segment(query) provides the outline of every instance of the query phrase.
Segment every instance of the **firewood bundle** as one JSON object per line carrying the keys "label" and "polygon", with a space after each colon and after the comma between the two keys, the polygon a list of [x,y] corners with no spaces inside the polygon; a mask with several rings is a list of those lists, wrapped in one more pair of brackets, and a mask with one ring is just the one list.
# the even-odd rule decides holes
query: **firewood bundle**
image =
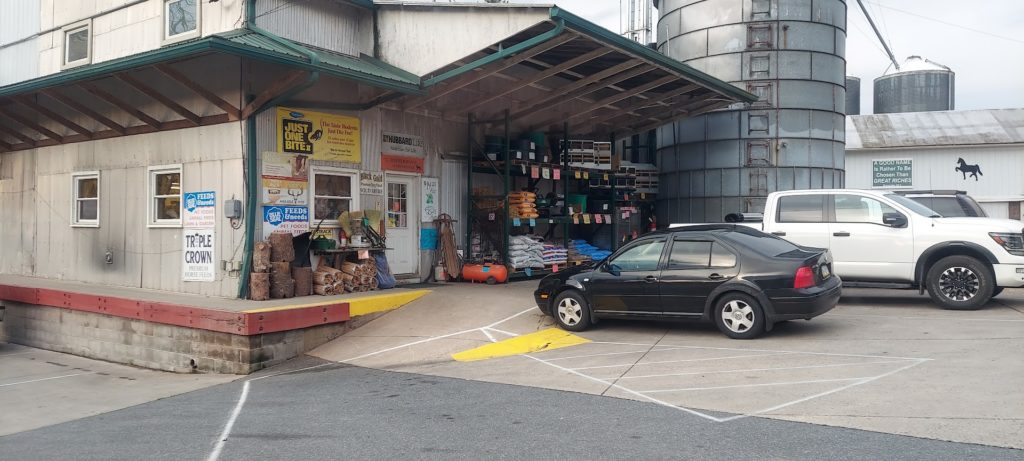
{"label": "firewood bundle", "polygon": [[312,273],[313,293],[321,295],[328,295],[341,294],[349,292],[362,292],[377,289],[376,272],[376,266],[373,260],[369,259],[360,263],[344,262],[341,270],[322,264]]}
{"label": "firewood bundle", "polygon": [[264,241],[260,241],[255,244],[253,252],[252,263],[252,271],[250,275],[250,299],[258,301],[263,301],[270,298],[270,291],[271,283],[270,279],[271,265],[271,243]]}

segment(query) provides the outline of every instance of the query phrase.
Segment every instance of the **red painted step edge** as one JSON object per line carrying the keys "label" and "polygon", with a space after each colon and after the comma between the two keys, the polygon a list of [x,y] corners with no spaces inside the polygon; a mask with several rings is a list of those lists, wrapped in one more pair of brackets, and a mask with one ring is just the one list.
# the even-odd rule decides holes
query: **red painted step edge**
{"label": "red painted step edge", "polygon": [[251,313],[224,311],[192,306],[89,294],[61,290],[4,285],[0,284],[0,300],[89,312],[158,323],[242,335],[252,335],[293,330],[319,325],[343,322],[350,319],[348,303],[343,302],[307,307],[274,311]]}

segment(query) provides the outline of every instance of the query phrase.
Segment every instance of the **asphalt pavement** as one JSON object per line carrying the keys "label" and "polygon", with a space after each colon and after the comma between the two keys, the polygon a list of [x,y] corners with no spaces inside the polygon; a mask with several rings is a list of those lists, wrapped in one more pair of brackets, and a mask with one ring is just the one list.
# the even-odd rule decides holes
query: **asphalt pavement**
{"label": "asphalt pavement", "polygon": [[[718,424],[657,404],[568,392],[369,369],[304,357],[251,377],[245,404],[238,406],[245,379],[100,415],[0,438],[0,458],[26,460],[208,459],[234,409],[240,409],[218,459],[628,459],[824,459],[1021,460],[1023,451],[752,417]],[[316,368],[283,374],[278,373],[312,366]]]}

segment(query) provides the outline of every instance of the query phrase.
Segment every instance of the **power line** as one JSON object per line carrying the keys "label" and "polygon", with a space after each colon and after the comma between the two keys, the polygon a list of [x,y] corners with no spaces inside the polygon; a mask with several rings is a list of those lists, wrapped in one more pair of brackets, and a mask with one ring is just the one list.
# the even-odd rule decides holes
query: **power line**
{"label": "power line", "polygon": [[1024,40],[1021,40],[992,33],[982,30],[973,28],[950,22],[922,15],[909,11],[881,4],[875,1],[867,0],[868,2],[885,9],[892,10],[922,19],[931,21],[958,28],[1009,41],[1024,44]]}

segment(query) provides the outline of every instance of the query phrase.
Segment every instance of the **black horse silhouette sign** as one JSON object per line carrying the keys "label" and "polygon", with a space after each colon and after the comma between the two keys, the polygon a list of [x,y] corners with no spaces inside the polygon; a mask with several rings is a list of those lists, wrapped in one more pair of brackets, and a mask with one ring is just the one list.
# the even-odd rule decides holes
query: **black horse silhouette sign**
{"label": "black horse silhouette sign", "polygon": [[958,166],[954,170],[963,173],[963,179],[966,180],[969,173],[977,182],[979,180],[978,176],[983,174],[978,164],[971,165],[967,164],[963,158],[958,158],[957,162]]}

